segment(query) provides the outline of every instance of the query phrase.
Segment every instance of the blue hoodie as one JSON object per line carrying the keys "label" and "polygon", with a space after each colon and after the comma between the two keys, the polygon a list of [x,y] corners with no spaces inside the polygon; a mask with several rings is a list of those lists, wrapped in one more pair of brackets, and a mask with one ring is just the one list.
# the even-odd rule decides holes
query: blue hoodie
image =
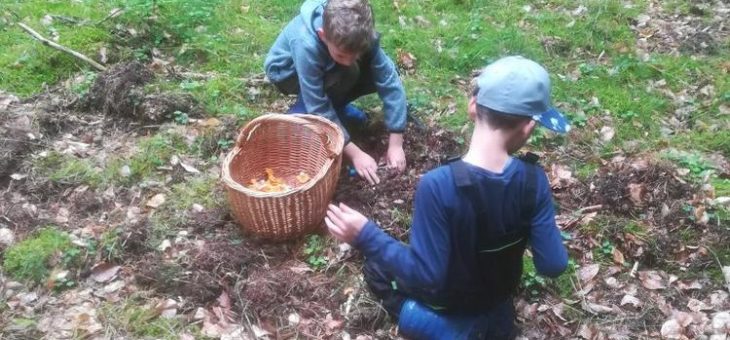
{"label": "blue hoodie", "polygon": [[[480,271],[476,257],[477,227],[473,210],[465,207],[470,207],[469,197],[460,193],[455,184],[454,176],[449,166],[442,166],[428,172],[422,177],[415,194],[413,221],[410,231],[410,245],[405,245],[387,234],[371,220],[366,224],[353,244],[369,259],[376,262],[386,272],[394,274],[398,283],[434,297],[444,296],[456,292],[478,292],[483,283],[476,274]],[[530,230],[529,241],[536,270],[542,275],[556,278],[566,269],[568,261],[567,251],[562,242],[560,231],[556,225],[550,186],[546,176],[542,170],[537,183],[536,209]],[[523,200],[522,195],[526,169],[523,162],[511,160],[506,166],[502,173],[494,173],[467,163],[469,171],[483,188],[481,192],[485,194],[484,202],[488,202],[487,214],[495,225],[510,226],[518,225]]]}
{"label": "blue hoodie", "polygon": [[[300,14],[289,23],[275,41],[266,58],[264,65],[267,76],[274,83],[280,82],[296,74],[298,75],[302,100],[308,112],[321,115],[336,123],[341,127],[347,141],[349,137],[325,91],[324,84],[324,74],[335,66],[335,62],[330,56],[326,46],[318,37],[317,30],[322,27],[322,18],[326,0],[308,0],[301,7]],[[405,131],[406,121],[406,96],[394,64],[381,48],[378,48],[371,62],[371,71],[378,94],[382,100],[386,126],[390,132],[399,133]]]}

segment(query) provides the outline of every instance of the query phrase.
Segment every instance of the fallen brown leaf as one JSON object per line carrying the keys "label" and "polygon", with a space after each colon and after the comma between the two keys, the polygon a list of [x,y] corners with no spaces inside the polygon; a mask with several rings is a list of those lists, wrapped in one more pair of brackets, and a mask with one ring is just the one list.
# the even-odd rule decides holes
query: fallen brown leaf
{"label": "fallen brown leaf", "polygon": [[180,164],[183,168],[186,171],[193,174],[199,174],[200,172],[198,169],[192,166],[181,161]]}
{"label": "fallen brown leaf", "polygon": [[683,329],[677,320],[673,319],[669,319],[663,324],[660,331],[662,337],[669,339],[682,339],[686,338],[682,333]]}
{"label": "fallen brown leaf", "polygon": [[654,271],[643,271],[639,273],[639,277],[642,284],[646,288],[652,290],[665,289],[666,285],[663,282],[663,278],[658,272]]}
{"label": "fallen brown leaf", "polygon": [[583,267],[579,270],[579,277],[582,283],[586,283],[592,280],[598,273],[600,269],[600,265],[598,264],[592,264],[587,266]]}
{"label": "fallen brown leaf", "polygon": [[172,318],[176,316],[177,312],[178,304],[176,300],[172,299],[167,299],[156,304],[154,308],[155,314],[160,316],[164,318]]}
{"label": "fallen brown leaf", "polygon": [[726,311],[724,312],[720,312],[715,314],[712,319],[712,328],[715,334],[730,334],[730,312]]}
{"label": "fallen brown leaf", "polygon": [[699,312],[703,310],[712,310],[712,307],[708,305],[702,301],[692,298],[689,298],[687,306],[689,310],[693,311],[694,312]]}
{"label": "fallen brown leaf", "polygon": [[324,324],[328,331],[333,331],[341,329],[344,324],[344,320],[336,320],[332,318],[331,314],[328,314],[325,320]]}
{"label": "fallen brown leaf", "polygon": [[585,324],[581,325],[578,332],[578,336],[579,336],[584,339],[589,340],[595,339],[597,333],[598,333],[597,329],[595,325],[594,325]]}
{"label": "fallen brown leaf", "polygon": [[636,205],[639,206],[643,205],[643,197],[646,190],[644,184],[631,183],[626,187],[628,187],[631,201]]}
{"label": "fallen brown leaf", "polygon": [[614,309],[608,306],[590,302],[586,301],[583,301],[581,305],[583,309],[584,310],[591,313],[597,314],[601,314],[612,313]]}
{"label": "fallen brown leaf", "polygon": [[94,281],[101,283],[107,282],[114,278],[118,272],[121,268],[121,266],[112,264],[106,262],[102,262],[95,265],[91,270],[91,276]]}
{"label": "fallen brown leaf", "polygon": [[605,278],[604,282],[606,285],[608,287],[612,289],[617,289],[621,288],[622,284],[614,277],[609,277]]}
{"label": "fallen brown leaf", "polygon": [[559,303],[551,306],[551,310],[555,316],[564,321],[567,321],[562,315],[565,305],[564,303]]}
{"label": "fallen brown leaf", "polygon": [[69,218],[70,214],[69,210],[65,208],[60,208],[55,218],[56,223],[64,224],[69,222]]}
{"label": "fallen brown leaf", "polygon": [[210,118],[208,119],[202,120],[198,122],[198,126],[199,125],[203,127],[216,127],[221,125],[222,124],[221,121],[216,118]]}
{"label": "fallen brown leaf", "polygon": [[147,201],[146,206],[153,208],[157,208],[163,204],[165,203],[165,195],[161,193],[154,195],[151,199]]}
{"label": "fallen brown leaf", "polygon": [[310,272],[313,272],[313,269],[303,263],[300,264],[296,266],[293,266],[289,268],[290,270],[297,274],[302,274]]}
{"label": "fallen brown leaf", "polygon": [[676,320],[678,321],[679,325],[683,328],[685,328],[691,324],[694,320],[691,314],[684,312],[678,311],[674,311],[672,317]]}
{"label": "fallen brown leaf", "polygon": [[409,52],[405,51],[401,49],[398,49],[397,52],[398,62],[401,67],[405,70],[407,71],[411,71],[415,70],[415,63],[417,59],[414,55]]}
{"label": "fallen brown leaf", "polygon": [[624,260],[624,255],[615,247],[614,246],[612,253],[614,262],[619,265],[624,265],[625,259]]}
{"label": "fallen brown leaf", "polygon": [[649,162],[645,159],[641,158],[643,159],[637,159],[633,161],[630,165],[633,169],[638,171],[642,171],[648,168],[649,166]]}
{"label": "fallen brown leaf", "polygon": [[615,130],[613,128],[608,126],[603,126],[600,131],[601,139],[604,142],[608,142],[612,140],[615,134]]}
{"label": "fallen brown leaf", "polygon": [[[18,102],[19,100],[17,97],[13,95],[7,94],[1,90],[0,91],[0,110],[6,110],[10,105]],[[27,125],[30,126],[30,124]]]}
{"label": "fallen brown leaf", "polygon": [[287,321],[288,321],[290,325],[296,325],[300,323],[301,319],[301,317],[296,313],[292,313],[287,317]]}
{"label": "fallen brown leaf", "polygon": [[565,166],[557,164],[553,164],[549,175],[550,179],[550,184],[553,189],[557,189],[570,184],[575,181],[572,176],[572,172]]}
{"label": "fallen brown leaf", "polygon": [[230,298],[226,291],[222,291],[220,296],[217,299],[219,306],[225,309],[230,309],[232,306]]}
{"label": "fallen brown leaf", "polygon": [[109,294],[117,291],[125,286],[126,284],[125,282],[121,280],[117,280],[117,281],[112,282],[105,286],[104,285],[103,291],[104,293]]}
{"label": "fallen brown leaf", "polygon": [[642,303],[639,299],[631,295],[626,294],[622,299],[620,303],[621,307],[627,304],[629,304],[636,308],[641,307]]}
{"label": "fallen brown leaf", "polygon": [[698,223],[705,225],[709,222],[709,215],[706,211],[705,207],[701,205],[701,206],[696,207],[694,211],[695,219]]}
{"label": "fallen brown leaf", "polygon": [[13,231],[8,228],[0,228],[0,250],[1,250],[14,244],[15,242],[15,236]]}
{"label": "fallen brown leaf", "polygon": [[681,290],[699,290],[703,288],[703,287],[700,282],[696,280],[689,283],[686,283],[682,281],[678,281],[677,283],[677,287]]}
{"label": "fallen brown leaf", "polygon": [[256,325],[252,325],[251,327],[255,337],[258,338],[264,338],[269,336],[272,335],[271,333],[264,329]]}
{"label": "fallen brown leaf", "polygon": [[718,291],[713,291],[710,295],[710,305],[714,307],[712,308],[719,309],[717,310],[726,308],[726,302],[730,300],[730,294],[728,294],[728,292],[721,290],[716,290]]}

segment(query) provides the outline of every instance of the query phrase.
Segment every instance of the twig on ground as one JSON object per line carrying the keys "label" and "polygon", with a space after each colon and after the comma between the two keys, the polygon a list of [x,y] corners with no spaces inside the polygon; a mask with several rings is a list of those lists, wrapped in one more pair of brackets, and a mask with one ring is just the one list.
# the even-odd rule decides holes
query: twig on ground
{"label": "twig on ground", "polygon": [[124,13],[124,9],[122,8],[114,8],[110,13],[110,14],[103,19],[96,23],[96,25],[99,25],[105,22],[110,19],[118,16]]}
{"label": "twig on ground", "polygon": [[577,211],[576,210],[576,214],[585,214],[597,211],[602,209],[602,205],[600,203],[599,205],[595,205],[582,208]]}
{"label": "twig on ground", "polygon": [[99,71],[105,71],[106,67],[100,64],[88,57],[78,52],[61,45],[57,43],[47,39],[26,25],[22,23],[16,24],[21,27],[25,31],[45,45],[71,55],[87,63]]}
{"label": "twig on ground", "polygon": [[[214,72],[201,73],[185,71],[179,72],[175,70],[170,71],[174,77],[176,75],[185,79],[200,80],[208,80],[214,78],[218,78],[224,75]],[[260,73],[254,75],[250,77],[234,77],[232,78],[240,81],[250,86],[254,86],[265,85],[270,83],[264,73]]]}
{"label": "twig on ground", "polygon": [[50,17],[54,20],[56,20],[65,24],[77,26],[83,25],[86,21],[87,20],[80,21],[73,17],[71,17],[60,15],[50,15]]}

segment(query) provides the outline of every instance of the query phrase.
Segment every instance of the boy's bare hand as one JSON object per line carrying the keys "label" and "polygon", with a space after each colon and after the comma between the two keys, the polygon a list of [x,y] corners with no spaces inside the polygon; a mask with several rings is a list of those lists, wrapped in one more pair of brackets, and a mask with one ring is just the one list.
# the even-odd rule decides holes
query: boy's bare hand
{"label": "boy's bare hand", "polygon": [[365,179],[372,185],[380,183],[380,180],[377,173],[378,166],[376,162],[369,154],[363,152],[352,159],[353,165],[355,169],[359,176]]}
{"label": "boy's bare hand", "polygon": [[339,206],[331,204],[328,206],[327,217],[325,217],[325,222],[328,227],[329,232],[337,239],[352,245],[356,239],[368,220],[365,216],[349,207],[343,203],[340,203]]}
{"label": "boy's bare hand", "polygon": [[355,169],[359,176],[367,180],[372,185],[378,184],[380,180],[377,174],[378,165],[374,159],[368,154],[364,152],[358,147],[354,143],[350,142],[344,148],[344,153],[352,162]]}
{"label": "boy's bare hand", "polygon": [[401,173],[405,170],[406,164],[405,154],[403,149],[404,137],[403,133],[390,133],[389,137],[388,148],[385,158],[387,168],[396,170],[397,173]]}
{"label": "boy's bare hand", "polygon": [[405,171],[406,163],[405,154],[402,146],[389,146],[386,156],[387,167],[393,169],[397,170],[398,173]]}

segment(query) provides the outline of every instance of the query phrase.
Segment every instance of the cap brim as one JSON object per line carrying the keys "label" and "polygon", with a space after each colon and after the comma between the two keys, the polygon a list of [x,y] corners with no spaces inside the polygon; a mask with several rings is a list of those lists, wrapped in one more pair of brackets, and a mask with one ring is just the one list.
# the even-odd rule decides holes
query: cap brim
{"label": "cap brim", "polygon": [[549,110],[539,115],[533,116],[533,119],[538,122],[543,126],[555,132],[563,134],[570,131],[571,127],[566,117],[561,113],[554,108],[550,108]]}

